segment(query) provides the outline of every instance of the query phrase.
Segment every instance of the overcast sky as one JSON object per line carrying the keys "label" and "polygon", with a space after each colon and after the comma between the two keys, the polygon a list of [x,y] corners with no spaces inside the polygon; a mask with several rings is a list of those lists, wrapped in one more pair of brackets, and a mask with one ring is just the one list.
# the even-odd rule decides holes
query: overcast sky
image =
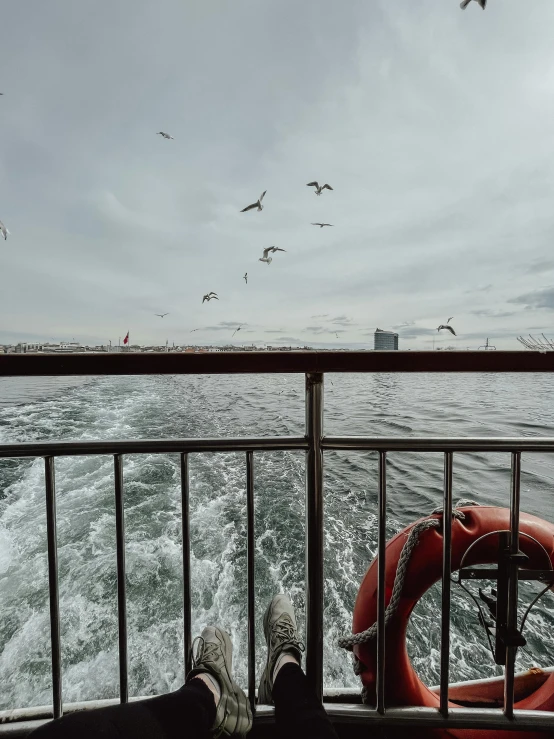
{"label": "overcast sky", "polygon": [[[29,0],[17,3],[1,0],[0,96],[0,217],[12,234],[0,246],[0,342],[76,339],[88,343],[116,342],[130,329],[132,343],[222,343],[242,324],[234,341],[362,347],[371,346],[374,327],[399,330],[402,348],[479,347],[488,336],[498,348],[519,348],[517,334],[554,334],[554,1],[490,0],[485,12],[474,2],[462,13],[458,0],[147,0]],[[269,266],[258,261],[264,246],[284,247]],[[256,199],[266,189],[263,212],[238,212]],[[329,182],[335,190],[316,196],[307,181]],[[450,316],[459,338],[434,330]],[[213,289],[221,299],[202,304],[202,296]],[[334,228],[314,228],[313,221],[332,222]],[[174,141],[155,135],[159,130],[170,132]]]}

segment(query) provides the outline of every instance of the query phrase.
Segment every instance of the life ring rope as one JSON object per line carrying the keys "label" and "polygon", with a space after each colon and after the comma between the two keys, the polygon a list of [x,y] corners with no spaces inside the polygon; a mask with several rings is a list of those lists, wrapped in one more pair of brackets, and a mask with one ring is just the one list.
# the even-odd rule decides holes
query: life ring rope
{"label": "life ring rope", "polygon": [[[415,524],[410,531],[399,558],[391,596],[389,603],[385,610],[385,627],[394,615],[400,601],[407,569],[413,549],[417,546],[421,533],[429,529],[442,527],[440,520],[435,518],[429,518]],[[342,637],[338,640],[338,646],[351,652],[354,646],[371,641],[377,634],[377,621],[365,631],[355,634],[349,634]],[[466,515],[458,509],[465,506],[480,506],[477,502],[462,499],[455,504],[452,513],[453,518],[464,520]],[[443,508],[437,508],[429,515],[442,514]],[[354,668],[355,674],[359,674],[356,669],[357,665],[355,661]]]}

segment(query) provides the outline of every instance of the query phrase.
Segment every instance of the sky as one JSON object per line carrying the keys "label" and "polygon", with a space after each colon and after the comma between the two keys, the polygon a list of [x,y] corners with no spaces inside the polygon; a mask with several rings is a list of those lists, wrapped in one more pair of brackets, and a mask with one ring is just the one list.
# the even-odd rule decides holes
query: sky
{"label": "sky", "polygon": [[[118,0],[106,4],[91,0],[0,0],[2,27],[0,67],[0,218],[11,233],[0,245],[0,342],[75,340],[91,344],[115,343],[129,331],[132,344],[244,343],[371,349],[375,327],[398,331],[402,349],[477,348],[488,338],[499,349],[520,349],[517,336],[544,333],[553,339],[554,285],[554,3],[550,0],[489,0],[485,12],[474,2],[461,12],[458,0],[278,0]],[[239,212],[267,189],[263,211]],[[259,262],[264,247],[280,246],[270,265]],[[313,180],[333,186],[319,197],[305,184]],[[457,338],[435,329],[451,315]],[[215,290],[220,299],[202,303],[203,294]],[[310,224],[320,221],[335,224],[323,229]],[[173,141],[155,134],[168,131]]]}

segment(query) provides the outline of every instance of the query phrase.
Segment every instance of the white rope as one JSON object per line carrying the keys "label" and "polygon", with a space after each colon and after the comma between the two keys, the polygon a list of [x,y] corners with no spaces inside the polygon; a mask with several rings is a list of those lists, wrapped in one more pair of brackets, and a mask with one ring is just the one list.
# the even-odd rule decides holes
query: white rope
{"label": "white rope", "polygon": [[[420,534],[424,531],[433,528],[438,528],[442,525],[439,519],[426,519],[414,525],[410,531],[407,539],[402,549],[398,563],[391,598],[385,612],[385,627],[395,613],[399,603],[404,583],[406,571],[412,552],[419,540]],[[356,634],[349,635],[340,639],[338,643],[339,647],[346,649],[351,651],[354,645],[365,643],[376,637],[377,631],[377,621],[365,631]]]}
{"label": "white rope", "polygon": [[[391,598],[385,610],[385,627],[394,616],[398,607],[404,584],[407,569],[413,550],[418,543],[421,534],[425,531],[432,528],[442,528],[441,520],[428,518],[415,524],[410,531],[401,552],[398,562]],[[374,624],[364,631],[357,634],[350,634],[339,639],[338,646],[352,652],[354,646],[370,641],[377,636],[377,621]],[[456,509],[461,506],[480,505],[474,501],[460,500],[455,506],[452,512],[452,517],[461,520],[465,519],[464,513]],[[354,674],[361,674],[357,659],[354,655]],[[432,514],[443,513],[442,507],[434,510]]]}

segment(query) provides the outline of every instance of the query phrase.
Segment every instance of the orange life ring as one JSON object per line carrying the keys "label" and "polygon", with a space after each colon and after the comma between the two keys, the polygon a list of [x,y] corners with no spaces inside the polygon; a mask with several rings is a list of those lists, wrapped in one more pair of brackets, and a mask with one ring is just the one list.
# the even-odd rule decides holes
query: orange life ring
{"label": "orange life ring", "polygon": [[[386,706],[416,706],[439,707],[439,697],[420,680],[411,663],[406,649],[406,632],[410,615],[415,605],[423,595],[442,575],[442,534],[440,529],[428,529],[421,533],[421,537],[410,558],[398,607],[388,623],[385,637],[386,661],[385,688]],[[452,520],[452,571],[458,570],[463,556],[470,546],[485,534],[510,528],[510,511],[504,508],[479,506],[462,508],[464,520]],[[359,588],[353,616],[353,633],[357,634],[369,628],[377,619],[377,560],[373,560]],[[360,663],[360,676],[367,691],[369,702],[374,704],[376,693],[376,638],[368,642],[354,646],[353,650]],[[520,517],[520,532],[533,537],[544,547],[554,567],[554,525],[523,512]],[[385,605],[390,601],[400,553],[412,526],[409,526],[389,541],[386,548]],[[538,689],[515,704],[515,709],[522,709],[554,711],[554,672]],[[498,560],[498,536],[488,536],[474,546],[464,561],[464,566],[492,563]],[[521,536],[520,548],[529,558],[529,568],[545,568],[545,552],[531,539]],[[448,735],[465,738],[486,736],[496,738],[513,736],[513,732],[499,731],[449,730]],[[539,738],[545,734],[530,732],[521,735]]]}

